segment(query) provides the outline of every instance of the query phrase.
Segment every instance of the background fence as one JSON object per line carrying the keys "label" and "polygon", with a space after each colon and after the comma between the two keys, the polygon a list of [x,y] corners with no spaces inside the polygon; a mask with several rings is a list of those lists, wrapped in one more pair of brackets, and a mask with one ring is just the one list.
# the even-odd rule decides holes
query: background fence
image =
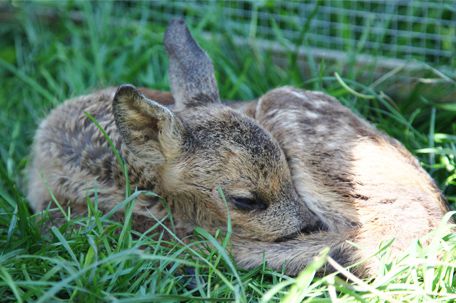
{"label": "background fence", "polygon": [[166,23],[171,17],[185,15],[187,19],[205,20],[211,27],[218,26],[241,38],[253,38],[275,43],[275,47],[287,48],[297,45],[308,47],[316,56],[340,59],[355,53],[358,60],[367,61],[375,60],[380,67],[391,68],[407,61],[411,67],[419,63],[426,63],[454,75],[456,64],[456,1],[384,0],[358,1],[351,0],[339,1],[334,0],[316,1],[165,1],[151,1],[151,13],[155,21]]}

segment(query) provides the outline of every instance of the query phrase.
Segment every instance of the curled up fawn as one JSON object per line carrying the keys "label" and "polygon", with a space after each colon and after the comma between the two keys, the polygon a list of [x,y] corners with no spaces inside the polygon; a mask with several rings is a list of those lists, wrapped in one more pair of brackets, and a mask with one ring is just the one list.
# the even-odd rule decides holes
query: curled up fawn
{"label": "curled up fawn", "polygon": [[[227,210],[232,220],[232,238],[231,253],[242,268],[252,268],[266,261],[269,267],[279,270],[284,267],[287,274],[296,275],[325,247],[330,247],[330,256],[343,265],[350,265],[375,253],[381,242],[394,238],[391,248],[393,253],[399,252],[435,227],[448,209],[438,188],[412,155],[397,141],[380,132],[329,96],[322,93],[287,87],[273,89],[255,101],[224,104],[220,100],[212,63],[207,55],[194,40],[182,20],[172,20],[165,34],[164,43],[169,59],[169,77],[172,93],[138,89],[128,84],[68,100],[51,112],[41,124],[36,134],[29,171],[28,198],[34,210],[39,211],[47,207],[53,193],[57,200],[77,213],[86,213],[86,198],[97,191],[99,206],[107,212],[124,199],[126,183],[122,171],[106,139],[97,127],[84,113],[90,113],[106,131],[128,166],[129,183],[138,188],[154,191],[166,200],[183,235],[197,225],[213,232],[227,227]],[[140,197],[135,206],[134,225],[141,229],[155,224],[149,213],[159,218],[165,215],[162,204],[150,197]],[[358,273],[368,275],[375,272],[376,258],[372,258],[356,268]],[[222,188],[226,201],[219,196],[218,188]]]}

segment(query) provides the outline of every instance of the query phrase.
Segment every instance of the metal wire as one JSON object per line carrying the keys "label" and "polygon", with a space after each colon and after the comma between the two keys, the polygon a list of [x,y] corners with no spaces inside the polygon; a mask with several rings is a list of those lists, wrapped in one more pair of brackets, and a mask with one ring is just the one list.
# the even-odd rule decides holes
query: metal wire
{"label": "metal wire", "polygon": [[[155,21],[166,23],[171,17],[186,15],[186,19],[204,20],[214,26],[230,32],[240,37],[262,39],[273,42],[286,41],[292,44],[300,43],[314,48],[358,53],[364,55],[380,56],[394,59],[407,60],[413,59],[437,66],[456,66],[456,1],[398,0],[382,0],[360,1],[351,0],[297,1],[275,1],[271,0],[257,1],[155,1],[150,3],[152,16]],[[309,22],[308,28],[304,27]]]}

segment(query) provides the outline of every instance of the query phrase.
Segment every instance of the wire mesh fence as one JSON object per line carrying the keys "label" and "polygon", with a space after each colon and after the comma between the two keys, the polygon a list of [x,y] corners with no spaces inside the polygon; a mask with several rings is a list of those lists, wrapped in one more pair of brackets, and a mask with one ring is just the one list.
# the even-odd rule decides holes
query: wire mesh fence
{"label": "wire mesh fence", "polygon": [[456,1],[396,0],[379,0],[361,1],[351,0],[339,1],[335,0],[313,1],[165,1],[150,2],[153,21],[166,23],[171,17],[184,16],[188,19],[205,20],[213,29],[218,26],[238,37],[260,39],[274,43],[282,47],[293,45],[307,46],[316,49],[320,56],[337,56],[341,54],[356,53],[359,58],[385,58],[384,64],[395,65],[396,60],[405,61],[424,62],[436,67],[449,68],[456,67]]}

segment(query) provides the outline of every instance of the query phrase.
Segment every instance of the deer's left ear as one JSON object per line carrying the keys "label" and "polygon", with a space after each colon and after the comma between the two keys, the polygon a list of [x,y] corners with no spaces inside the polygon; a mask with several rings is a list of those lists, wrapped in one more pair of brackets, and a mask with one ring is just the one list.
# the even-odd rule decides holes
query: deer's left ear
{"label": "deer's left ear", "polygon": [[166,107],[154,101],[147,98],[143,95],[132,85],[123,85],[118,88],[115,94],[113,101],[113,113],[117,127],[127,147],[138,156],[151,157],[151,153],[161,152],[165,158],[175,153],[180,149],[180,145],[182,141],[182,125],[177,117]]}
{"label": "deer's left ear", "polygon": [[179,110],[188,107],[204,105],[215,103],[220,103],[219,94],[214,74],[214,69],[211,61],[207,54],[203,51],[193,38],[190,33],[185,23],[182,19],[175,19],[170,22],[164,37],[164,43],[169,59],[169,77],[172,93],[176,103],[176,109]]}

